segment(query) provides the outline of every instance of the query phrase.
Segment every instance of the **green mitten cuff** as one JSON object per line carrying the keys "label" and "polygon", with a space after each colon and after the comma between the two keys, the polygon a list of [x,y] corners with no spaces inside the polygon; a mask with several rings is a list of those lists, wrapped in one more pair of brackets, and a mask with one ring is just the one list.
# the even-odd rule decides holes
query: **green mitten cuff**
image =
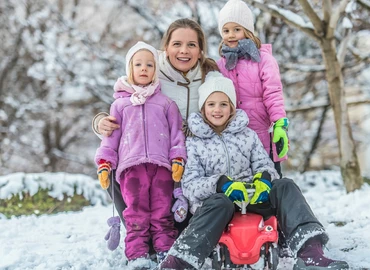
{"label": "green mitten cuff", "polygon": [[289,124],[289,122],[288,118],[281,118],[274,124],[273,137],[273,143],[279,143],[280,145],[279,149],[282,149],[277,153],[279,158],[283,158],[287,153],[289,148],[289,142],[287,133]]}
{"label": "green mitten cuff", "polygon": [[287,129],[289,125],[289,119],[284,117],[285,118],[280,118],[279,120],[275,122],[274,126],[274,130],[277,127],[285,127]]}

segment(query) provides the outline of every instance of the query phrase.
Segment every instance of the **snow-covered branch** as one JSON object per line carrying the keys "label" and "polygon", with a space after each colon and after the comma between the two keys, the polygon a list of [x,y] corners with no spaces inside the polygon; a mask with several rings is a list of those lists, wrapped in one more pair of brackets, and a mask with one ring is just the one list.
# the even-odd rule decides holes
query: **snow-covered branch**
{"label": "snow-covered branch", "polygon": [[257,0],[244,0],[249,4],[269,13],[273,16],[279,18],[289,25],[293,26],[297,28],[311,37],[315,39],[319,39],[318,35],[315,32],[312,23],[305,22],[305,20],[300,16],[288,10],[279,8],[275,5],[266,5],[262,3]]}
{"label": "snow-covered branch", "polygon": [[348,48],[349,40],[350,42],[351,32],[352,34],[351,28],[346,28],[345,31],[345,35],[343,39],[342,39],[338,48],[337,55],[338,60],[341,66],[343,66],[345,57]]}
{"label": "snow-covered branch", "polygon": [[341,0],[340,4],[336,8],[332,13],[332,15],[330,19],[327,31],[327,38],[330,38],[334,36],[334,33],[337,26],[340,15],[344,12],[346,7],[350,0]]}
{"label": "snow-covered branch", "polygon": [[59,149],[53,148],[52,151],[53,154],[59,158],[60,158],[74,162],[76,162],[80,164],[85,165],[90,163],[86,157],[83,157],[79,155],[70,154],[65,152],[60,151]]}
{"label": "snow-covered branch", "polygon": [[313,9],[309,2],[306,0],[298,0],[303,9],[304,13],[305,13],[312,23],[315,29],[316,34],[320,37],[321,37],[324,35],[322,22],[320,18],[317,14]]}
{"label": "snow-covered branch", "polygon": [[[295,107],[291,107],[287,106],[286,108],[286,112],[293,113],[300,112],[304,112],[313,110],[329,106],[331,105],[329,102],[325,101],[319,101],[312,104],[307,104],[300,106]],[[370,104],[370,99],[368,98],[362,97],[364,98],[356,98],[358,97],[350,99],[348,97],[347,101],[347,105],[350,106],[354,106],[364,104]]]}
{"label": "snow-covered branch", "polygon": [[370,9],[370,1],[366,0],[357,0],[357,2],[361,4],[363,6],[368,9]]}

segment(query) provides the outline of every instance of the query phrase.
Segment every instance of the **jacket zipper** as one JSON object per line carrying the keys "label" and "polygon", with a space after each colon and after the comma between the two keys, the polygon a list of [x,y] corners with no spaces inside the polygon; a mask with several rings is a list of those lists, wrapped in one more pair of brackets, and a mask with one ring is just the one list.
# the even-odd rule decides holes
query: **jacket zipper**
{"label": "jacket zipper", "polygon": [[143,122],[144,137],[145,147],[145,153],[147,159],[148,157],[148,151],[147,147],[148,149],[147,134],[146,124],[145,109],[145,104],[142,105]]}
{"label": "jacket zipper", "polygon": [[224,148],[227,159],[227,176],[230,176],[231,171],[230,170],[230,162],[229,153],[228,153],[226,145],[223,139],[222,135],[219,135],[220,139],[222,143],[223,147]]}

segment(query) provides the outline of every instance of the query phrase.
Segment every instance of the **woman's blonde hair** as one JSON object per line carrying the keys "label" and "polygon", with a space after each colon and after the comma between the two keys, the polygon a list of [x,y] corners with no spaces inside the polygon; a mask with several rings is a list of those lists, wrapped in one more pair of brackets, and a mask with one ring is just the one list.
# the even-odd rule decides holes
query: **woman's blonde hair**
{"label": "woman's blonde hair", "polygon": [[186,18],[182,18],[184,19],[179,19],[173,22],[168,28],[162,39],[162,50],[165,50],[168,46],[173,32],[178,29],[190,29],[196,32],[198,38],[198,42],[201,53],[200,52],[201,58],[200,56],[199,63],[201,68],[202,74],[202,81],[203,83],[206,75],[209,71],[219,71],[217,64],[213,59],[206,57],[207,53],[207,45],[204,32],[199,24],[193,20]]}
{"label": "woman's blonde hair", "polygon": [[[127,79],[128,83],[135,85],[136,85],[136,81],[135,83],[134,78],[133,72],[134,74],[133,59],[134,55],[139,52],[144,50],[149,52],[152,54],[148,49],[141,49],[136,52],[135,53],[131,58],[129,64],[129,71]],[[154,72],[153,77],[151,81],[151,83],[152,83],[156,82],[158,74],[157,73],[157,66],[158,66],[154,56],[153,54],[154,64]]]}
{"label": "woman's blonde hair", "polygon": [[[222,129],[222,131],[224,130],[233,119],[234,118],[236,113],[236,109],[234,105],[231,101],[230,98],[228,98],[230,107],[230,114],[229,118],[225,123]],[[206,118],[205,111],[205,106],[206,102],[202,105],[201,111],[200,111],[204,121],[214,130],[216,131],[216,127]]]}
{"label": "woman's blonde hair", "polygon": [[[250,31],[243,27],[243,30],[245,38],[248,39],[252,40],[255,44],[258,49],[262,48],[261,47],[261,43],[260,39],[256,36]],[[222,46],[224,43],[222,38],[220,45],[219,46],[219,53],[221,57],[222,55]]]}

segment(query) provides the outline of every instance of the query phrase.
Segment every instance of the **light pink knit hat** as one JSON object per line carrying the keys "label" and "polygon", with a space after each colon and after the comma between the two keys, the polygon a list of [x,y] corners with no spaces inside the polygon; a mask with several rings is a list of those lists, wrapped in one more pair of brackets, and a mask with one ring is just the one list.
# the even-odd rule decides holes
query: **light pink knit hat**
{"label": "light pink knit hat", "polygon": [[229,0],[219,12],[218,23],[218,27],[221,37],[222,35],[222,30],[223,26],[227,23],[232,22],[236,23],[242,26],[246,29],[253,33],[254,33],[254,17],[252,12],[244,1],[238,0]]}

